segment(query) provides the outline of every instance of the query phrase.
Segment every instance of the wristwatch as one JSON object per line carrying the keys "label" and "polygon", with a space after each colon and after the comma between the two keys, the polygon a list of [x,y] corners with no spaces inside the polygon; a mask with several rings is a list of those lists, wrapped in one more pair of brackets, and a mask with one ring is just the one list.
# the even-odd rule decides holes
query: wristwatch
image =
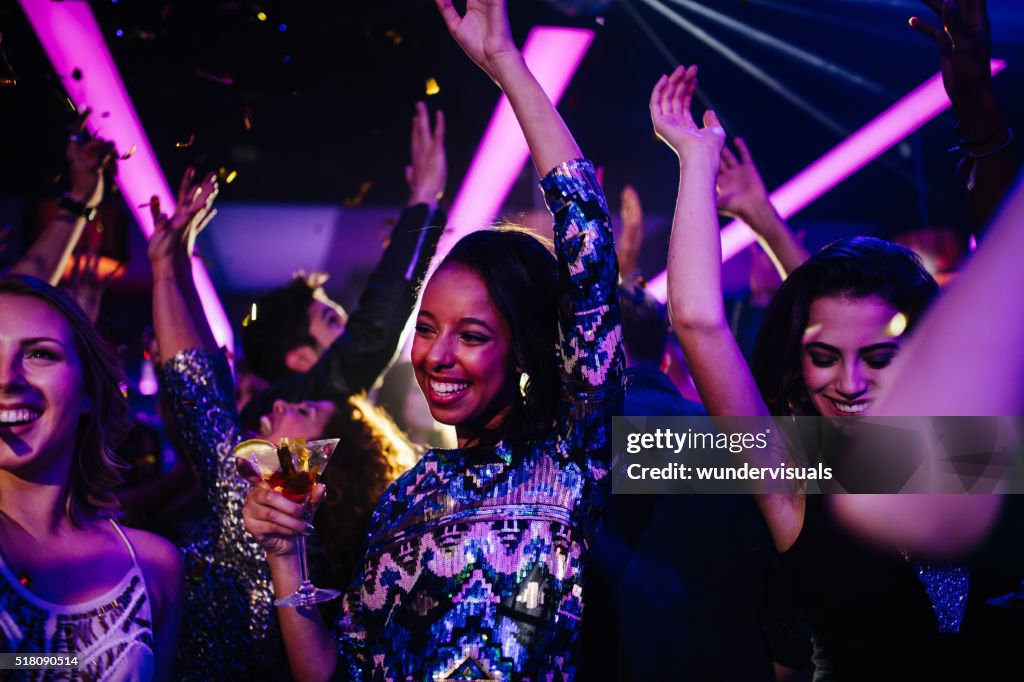
{"label": "wristwatch", "polygon": [[97,209],[75,200],[65,194],[58,199],[57,205],[60,210],[66,211],[89,222],[95,219],[97,213]]}

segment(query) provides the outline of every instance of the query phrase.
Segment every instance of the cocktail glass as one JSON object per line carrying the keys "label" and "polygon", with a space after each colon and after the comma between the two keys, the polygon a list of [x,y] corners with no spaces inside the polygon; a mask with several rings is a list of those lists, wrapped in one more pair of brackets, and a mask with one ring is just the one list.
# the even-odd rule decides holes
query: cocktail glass
{"label": "cocktail glass", "polygon": [[[269,486],[293,502],[304,505],[308,500],[313,488],[340,439],[329,439],[310,441],[282,439],[279,445],[263,440],[248,440],[238,445],[234,451],[235,455],[250,462]],[[295,536],[300,562],[300,573],[301,583],[294,593],[275,601],[275,605],[293,607],[308,606],[332,600],[341,595],[338,590],[315,587],[309,577],[305,538],[302,534]]]}

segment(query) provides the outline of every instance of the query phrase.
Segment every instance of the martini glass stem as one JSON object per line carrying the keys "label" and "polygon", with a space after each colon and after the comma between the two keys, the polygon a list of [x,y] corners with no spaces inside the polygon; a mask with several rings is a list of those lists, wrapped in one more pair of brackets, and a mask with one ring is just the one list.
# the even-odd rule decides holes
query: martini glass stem
{"label": "martini glass stem", "polygon": [[301,583],[297,590],[298,593],[307,594],[312,592],[316,589],[309,579],[308,563],[306,551],[306,538],[302,535],[296,536],[297,545],[300,561],[300,577]]}

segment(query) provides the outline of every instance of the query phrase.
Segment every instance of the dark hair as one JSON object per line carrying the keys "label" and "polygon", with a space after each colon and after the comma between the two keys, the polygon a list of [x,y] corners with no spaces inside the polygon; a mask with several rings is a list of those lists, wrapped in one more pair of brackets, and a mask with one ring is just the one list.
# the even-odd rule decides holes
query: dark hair
{"label": "dark hair", "polygon": [[247,317],[243,324],[242,345],[245,358],[254,373],[273,383],[294,374],[285,363],[285,355],[293,349],[308,345],[317,349],[316,339],[310,334],[308,310],[319,288],[319,283],[304,275],[296,275],[288,284],[263,294],[256,301],[257,314],[255,319]]}
{"label": "dark hair", "polygon": [[74,456],[69,476],[68,514],[73,523],[80,525],[90,515],[111,515],[117,511],[119,504],[113,492],[122,482],[121,471],[127,467],[114,453],[114,449],[122,442],[132,426],[129,408],[123,392],[125,379],[119,358],[100,336],[79,306],[69,296],[46,283],[32,277],[12,275],[0,278],[0,293],[37,299],[58,312],[67,322],[72,330],[83,373],[83,390],[91,409],[80,416],[76,437]]}
{"label": "dark hair", "polygon": [[665,306],[657,301],[640,286],[630,285],[619,285],[618,296],[621,311],[623,346],[630,361],[651,364],[659,364],[664,355],[668,338],[669,324]]}
{"label": "dark hair", "polygon": [[511,346],[516,364],[529,378],[523,389],[523,400],[517,403],[507,419],[491,437],[503,439],[535,439],[549,434],[555,423],[561,387],[561,371],[558,356],[558,277],[557,266],[550,242],[523,228],[504,226],[474,232],[459,240],[438,268],[461,266],[472,270],[483,280],[490,298],[504,318],[511,332]]}
{"label": "dark hair", "polygon": [[774,415],[812,415],[816,413],[811,403],[803,380],[801,359],[802,343],[812,302],[822,297],[839,296],[854,298],[880,297],[907,317],[909,331],[938,292],[937,284],[923,266],[919,257],[909,249],[881,239],[861,236],[839,240],[825,247],[792,272],[775,295],[766,312],[753,354],[753,374],[770,413]]}
{"label": "dark hair", "polygon": [[340,452],[330,459],[322,476],[322,482],[326,485],[327,495],[316,516],[315,522],[326,551],[327,563],[324,583],[341,590],[346,590],[363,555],[365,536],[370,517],[386,488],[406,470],[415,464],[417,452],[387,414],[359,394],[336,404],[334,413],[323,429],[322,438],[340,438]]}

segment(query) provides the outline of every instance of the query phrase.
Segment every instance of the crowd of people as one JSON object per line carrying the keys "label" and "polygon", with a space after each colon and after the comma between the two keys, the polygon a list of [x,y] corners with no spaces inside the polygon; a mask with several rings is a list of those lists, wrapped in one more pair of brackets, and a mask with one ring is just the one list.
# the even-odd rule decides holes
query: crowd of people
{"label": "crowd of people", "polygon": [[[854,235],[809,254],[773,206],[746,143],[737,137],[731,150],[715,112],[693,113],[698,67],[681,66],[655,83],[648,103],[655,133],[679,158],[679,186],[667,259],[668,306],[653,300],[637,273],[644,230],[638,192],[624,191],[618,244],[599,177],[531,72],[511,35],[505,0],[469,0],[461,12],[448,0],[435,2],[458,47],[504,92],[524,133],[553,224],[553,242],[518,227],[482,228],[460,239],[430,270],[446,220],[441,205],[447,180],[444,116],[417,104],[408,171],[410,197],[352,313],[324,294],[322,278],[303,274],[262,296],[243,330],[242,361],[255,389],[241,400],[242,368],[217,347],[191,273],[195,238],[214,218],[217,178],[185,172],[170,216],[152,201],[153,340],[163,424],[181,459],[166,487],[200,490],[185,528],[166,536],[129,527],[134,496],[123,492],[122,442],[133,427],[120,360],[94,328],[96,299],[56,288],[118,158],[112,144],[87,134],[88,112],[71,129],[67,153],[71,186],[46,230],[0,282],[0,652],[73,656],[76,667],[16,671],[16,679],[153,680],[509,680],[636,679],[753,680],[986,679],[1016,669],[1024,609],[1007,608],[1024,577],[1019,534],[1024,512],[1010,495],[847,495],[838,485],[818,496],[797,485],[732,496],[612,495],[618,457],[613,416],[706,416],[727,432],[737,417],[780,420],[817,417],[839,432],[856,416],[1018,416],[1024,408],[1024,307],[1004,304],[1024,287],[1024,181],[1017,181],[1013,138],[992,91],[985,0],[925,0],[944,25],[915,18],[912,25],[937,43],[969,170],[969,201],[979,246],[948,289],[941,290],[912,249],[879,238]],[[723,304],[719,213],[740,217],[759,238],[757,339],[752,348]],[[397,354],[412,319],[411,372],[434,420],[455,429],[454,448],[415,443],[369,395]],[[235,449],[251,439],[282,445],[341,439],[316,486],[299,499],[269,481]],[[306,584],[306,543],[312,578],[342,596],[315,606],[274,605]],[[776,466],[784,444],[734,453],[742,465]],[[150,504],[172,494],[147,487]]]}

